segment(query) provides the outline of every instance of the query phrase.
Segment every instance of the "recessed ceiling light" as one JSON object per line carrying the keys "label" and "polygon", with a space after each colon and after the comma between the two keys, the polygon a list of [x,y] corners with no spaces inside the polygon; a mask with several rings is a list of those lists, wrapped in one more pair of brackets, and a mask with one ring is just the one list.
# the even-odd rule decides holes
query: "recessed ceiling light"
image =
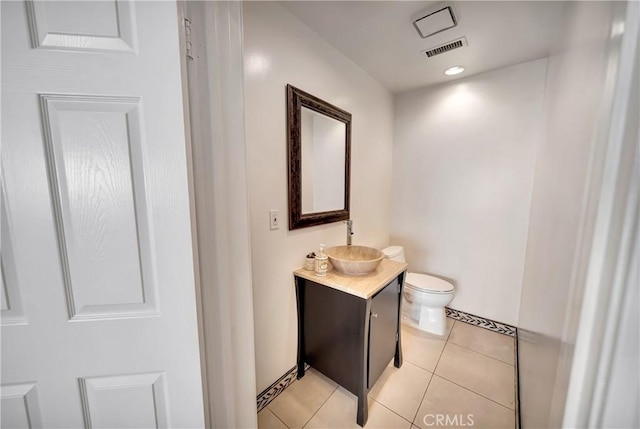
{"label": "recessed ceiling light", "polygon": [[463,66],[452,66],[454,67],[447,68],[443,73],[450,76],[455,75],[462,73],[465,70]]}

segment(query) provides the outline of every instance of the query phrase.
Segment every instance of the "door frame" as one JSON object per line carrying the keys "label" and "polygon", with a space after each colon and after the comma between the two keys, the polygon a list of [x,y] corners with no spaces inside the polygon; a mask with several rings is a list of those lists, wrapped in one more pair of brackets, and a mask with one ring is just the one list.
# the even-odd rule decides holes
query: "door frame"
{"label": "door frame", "polygon": [[[241,1],[209,2],[177,1],[180,35],[180,47],[186,145],[187,149],[192,236],[205,419],[206,427],[257,427],[255,360],[248,186],[244,124],[244,94],[242,6]],[[204,95],[195,100],[190,94]],[[191,23],[187,29],[185,18]]]}
{"label": "door frame", "polygon": [[613,361],[616,351],[627,340],[628,330],[623,329],[630,319],[629,312],[636,313],[639,307],[637,300],[625,305],[637,286],[631,282],[640,267],[636,254],[640,239],[638,232],[638,200],[640,169],[640,147],[638,123],[639,45],[640,24],[638,3],[629,1],[615,7],[614,22],[623,23],[624,32],[619,35],[612,32],[608,54],[617,67],[610,68],[613,73],[607,77],[607,86],[610,96],[605,99],[598,124],[600,134],[595,137],[603,140],[606,147],[602,176],[597,180],[591,175],[590,191],[597,199],[597,208],[593,222],[593,242],[583,244],[579,264],[585,268],[584,293],[579,314],[578,331],[571,366],[571,370],[563,417],[563,427],[603,427],[605,407],[608,401],[618,401],[627,386],[613,385]]}

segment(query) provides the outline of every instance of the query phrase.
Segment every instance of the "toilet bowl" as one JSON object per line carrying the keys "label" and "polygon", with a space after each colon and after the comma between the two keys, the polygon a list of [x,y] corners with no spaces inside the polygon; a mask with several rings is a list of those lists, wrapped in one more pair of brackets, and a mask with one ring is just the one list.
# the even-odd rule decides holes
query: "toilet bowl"
{"label": "toilet bowl", "polygon": [[[404,284],[403,309],[403,322],[420,330],[437,335],[446,335],[446,319],[445,308],[453,299],[456,290],[452,284],[442,279],[425,274],[413,273],[407,273]],[[386,259],[402,262],[406,262],[403,247],[399,246],[391,246],[383,249]]]}

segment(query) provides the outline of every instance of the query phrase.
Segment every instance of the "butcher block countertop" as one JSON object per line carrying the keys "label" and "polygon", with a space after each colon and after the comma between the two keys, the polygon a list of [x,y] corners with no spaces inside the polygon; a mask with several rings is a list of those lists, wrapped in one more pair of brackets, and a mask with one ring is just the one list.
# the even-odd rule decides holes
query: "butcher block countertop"
{"label": "butcher block countertop", "polygon": [[293,271],[294,276],[300,277],[331,288],[365,299],[369,299],[401,273],[407,269],[408,264],[385,259],[380,264],[374,271],[368,274],[359,276],[344,275],[334,270],[330,271],[326,276],[317,276],[314,271],[305,270],[304,268],[299,268]]}

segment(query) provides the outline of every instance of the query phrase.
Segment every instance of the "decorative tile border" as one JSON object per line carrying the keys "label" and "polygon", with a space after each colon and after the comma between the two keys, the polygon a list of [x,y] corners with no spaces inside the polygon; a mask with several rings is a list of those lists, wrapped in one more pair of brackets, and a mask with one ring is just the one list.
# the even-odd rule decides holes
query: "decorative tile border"
{"label": "decorative tile border", "polygon": [[453,319],[476,326],[484,328],[488,330],[514,337],[516,336],[516,328],[512,326],[499,322],[477,316],[457,310],[446,307],[446,316]]}
{"label": "decorative tile border", "polygon": [[[271,402],[290,385],[295,381],[297,374],[297,366],[295,366],[286,373],[270,386],[257,396],[257,411],[259,412]],[[309,365],[305,364],[305,371],[309,369]]]}

